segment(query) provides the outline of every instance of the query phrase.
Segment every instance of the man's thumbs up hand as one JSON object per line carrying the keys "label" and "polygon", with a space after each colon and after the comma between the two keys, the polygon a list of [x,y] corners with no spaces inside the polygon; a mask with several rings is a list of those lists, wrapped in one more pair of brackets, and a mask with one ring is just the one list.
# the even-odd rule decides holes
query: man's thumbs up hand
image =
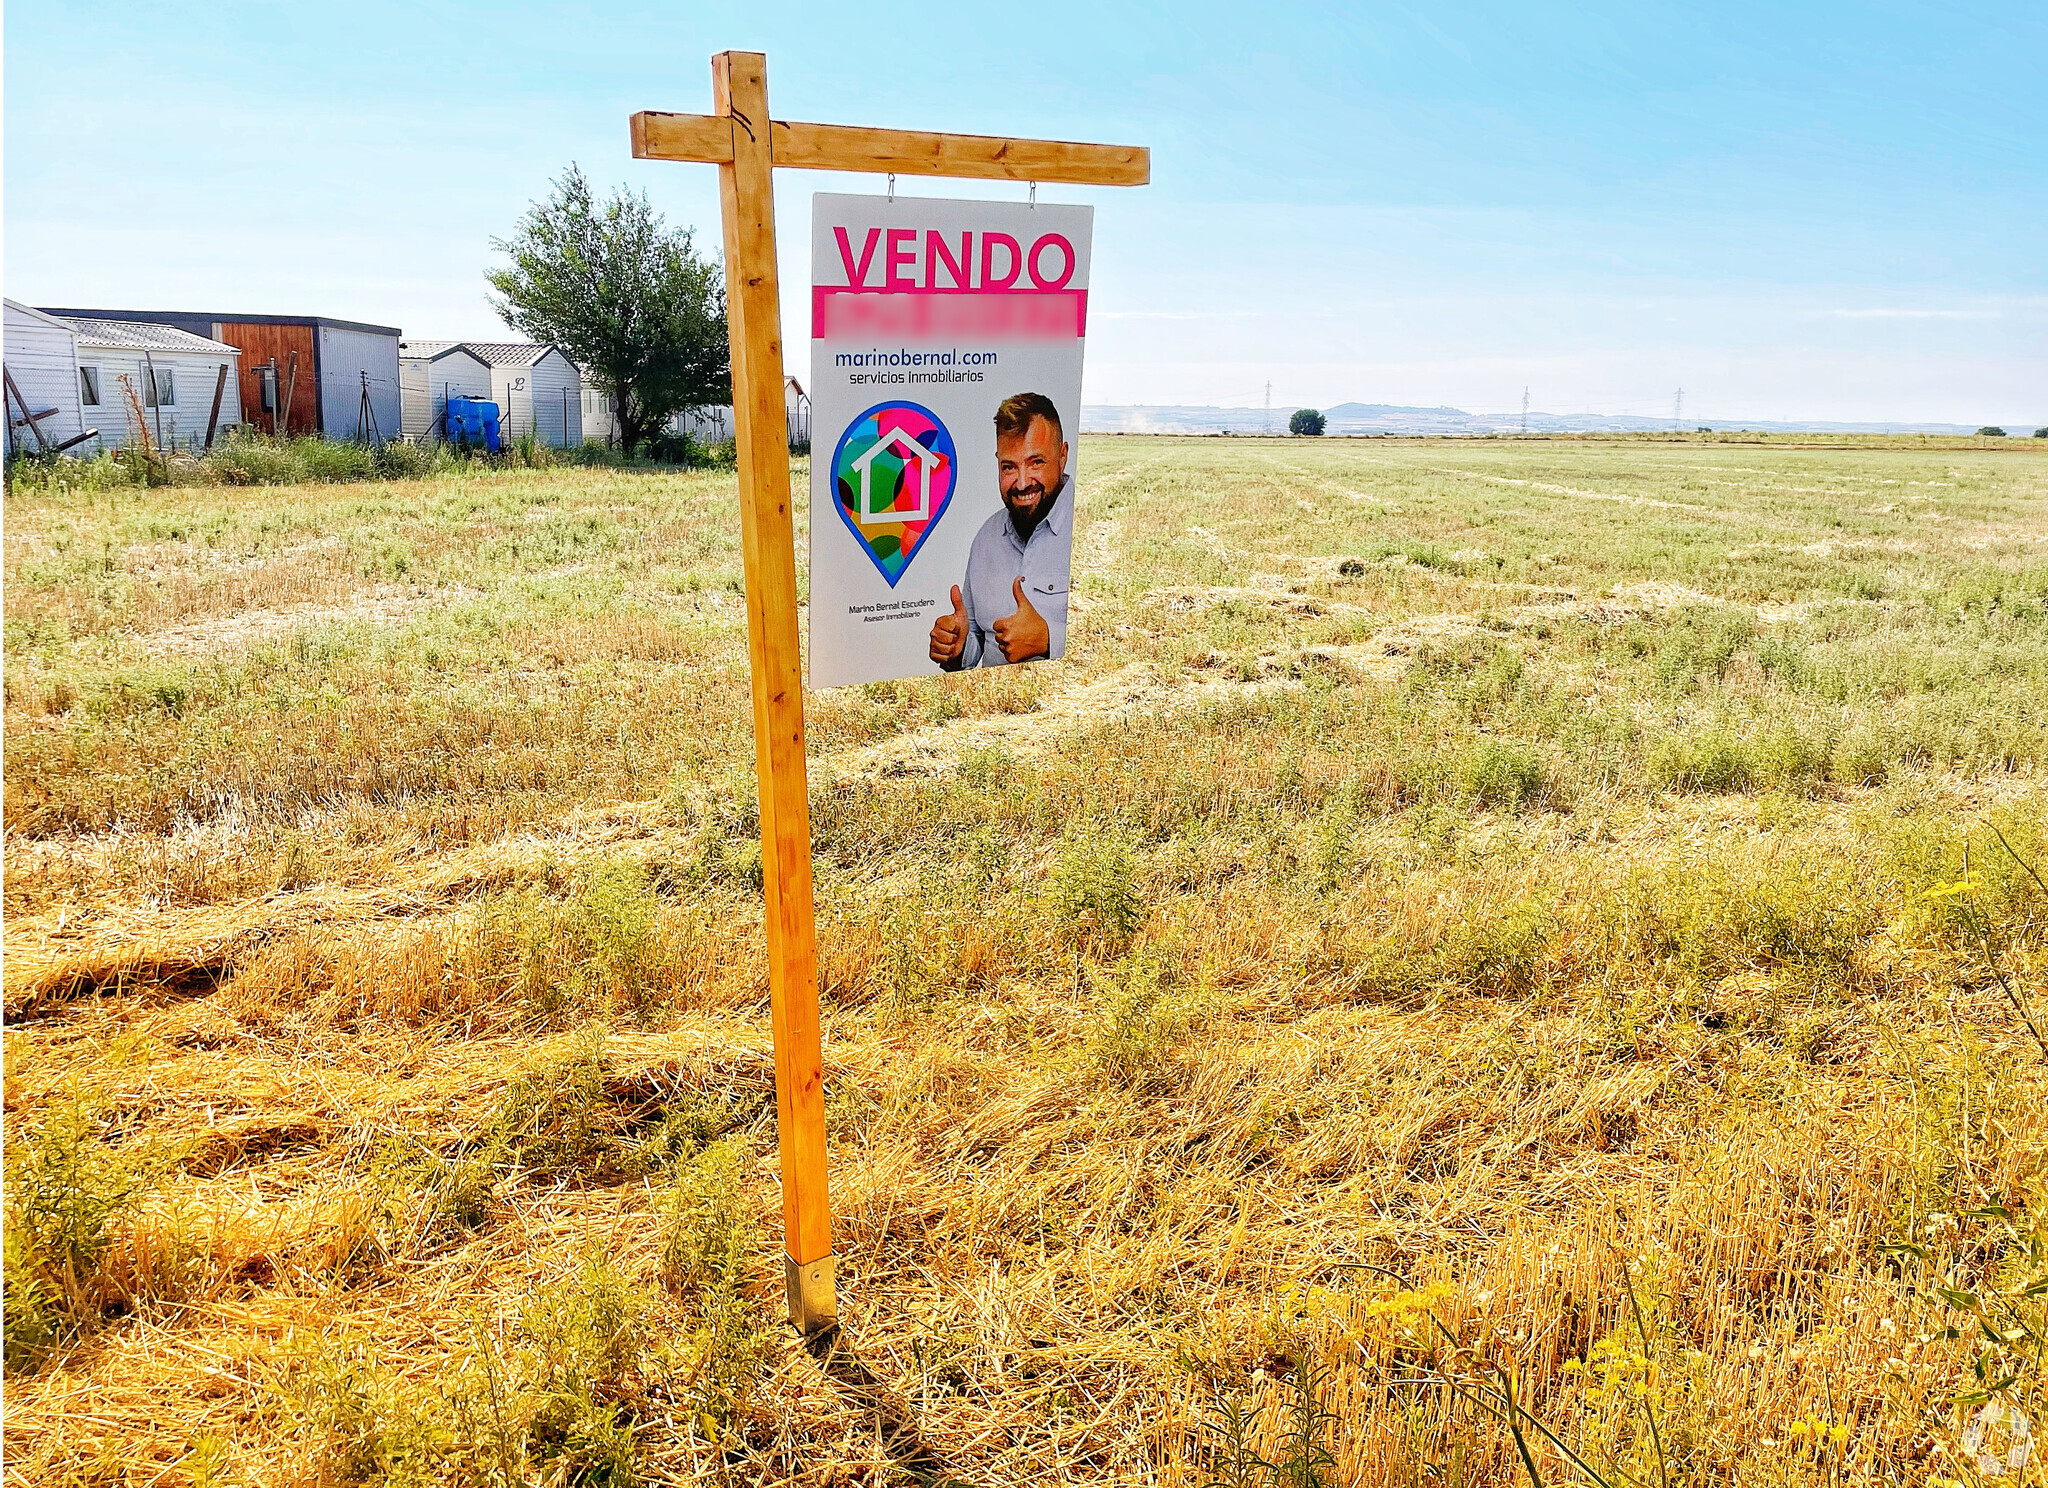
{"label": "man's thumbs up hand", "polygon": [[1008,662],[1014,663],[1046,657],[1049,653],[1050,641],[1049,629],[1044,619],[1030,602],[1021,575],[1013,583],[1013,595],[1018,607],[1013,615],[993,622],[991,629]]}
{"label": "man's thumbs up hand", "polygon": [[955,584],[951,589],[952,613],[940,615],[935,622],[930,635],[929,655],[931,660],[943,666],[960,658],[963,652],[969,623],[960,586]]}

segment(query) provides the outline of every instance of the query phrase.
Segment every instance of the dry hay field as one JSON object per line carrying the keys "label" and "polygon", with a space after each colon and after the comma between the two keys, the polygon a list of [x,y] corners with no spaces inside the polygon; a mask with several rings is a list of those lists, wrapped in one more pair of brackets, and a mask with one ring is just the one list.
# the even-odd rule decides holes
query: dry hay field
{"label": "dry hay field", "polygon": [[589,1483],[1334,1484],[2041,1484],[2008,1412],[2048,1425],[2041,1359],[2048,1223],[2048,816],[2048,450],[2019,442],[1084,440],[1071,657],[1063,664],[814,694],[809,720],[841,1337],[809,1348],[785,1326],[738,533],[730,473],[524,469],[339,486],[14,491],[5,508],[6,1468],[10,1484]]}

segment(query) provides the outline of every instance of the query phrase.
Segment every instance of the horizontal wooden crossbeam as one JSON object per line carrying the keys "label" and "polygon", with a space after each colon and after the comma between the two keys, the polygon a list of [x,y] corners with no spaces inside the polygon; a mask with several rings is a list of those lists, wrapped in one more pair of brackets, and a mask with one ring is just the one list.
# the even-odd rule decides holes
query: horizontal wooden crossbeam
{"label": "horizontal wooden crossbeam", "polygon": [[733,122],[727,117],[643,111],[632,114],[630,121],[632,154],[634,158],[725,165],[733,163],[732,134]]}
{"label": "horizontal wooden crossbeam", "polygon": [[[770,158],[774,167],[1119,186],[1142,185],[1149,181],[1149,149],[1139,147],[776,121],[769,125]],[[640,111],[630,120],[634,158],[728,165],[734,160],[733,130],[745,125],[727,117]]]}

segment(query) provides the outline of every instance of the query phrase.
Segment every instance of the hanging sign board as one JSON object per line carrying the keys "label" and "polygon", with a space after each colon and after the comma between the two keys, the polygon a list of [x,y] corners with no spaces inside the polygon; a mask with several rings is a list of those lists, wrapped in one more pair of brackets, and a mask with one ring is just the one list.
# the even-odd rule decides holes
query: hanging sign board
{"label": "hanging sign board", "polygon": [[[643,111],[631,117],[634,157],[719,166],[733,381],[740,525],[744,550],[756,768],[761,808],[764,930],[773,1041],[789,1317],[804,1334],[823,1339],[836,1328],[838,1312],[829,1198],[803,711],[772,178],[774,167],[1109,186],[1143,185],[1149,180],[1149,151],[1140,147],[806,123],[771,117],[764,55],[730,50],[712,58],[714,114]],[[1014,206],[942,209],[991,214],[988,224],[945,222],[961,235],[950,281],[931,281],[929,299],[950,287],[949,317],[973,296],[1006,324],[970,326],[964,340],[992,343],[998,360],[977,364],[985,384],[991,368],[1048,378],[1032,389],[1068,427],[1078,407],[1090,215],[1058,212],[1007,230],[992,215],[1018,216]],[[897,592],[929,546],[933,560],[953,531],[942,520],[955,499],[968,511],[967,456],[989,446],[951,437],[937,450],[940,393],[919,406],[922,456],[898,438],[900,421],[876,411],[871,442],[889,446],[865,464],[897,482],[884,459],[909,460],[915,514],[899,502],[893,524],[858,509],[848,535],[869,564],[892,555],[867,529],[897,525],[895,583],[878,567],[886,592]],[[815,300],[892,302],[918,280],[899,271],[915,260],[918,226],[875,215],[896,205],[869,202],[843,223],[829,220],[821,197],[815,244],[839,242],[834,226],[847,227],[845,273],[814,278]],[[970,622],[963,607],[931,622],[927,661],[965,669]],[[974,628],[976,664],[987,658],[990,637],[1006,659],[1031,645],[1033,623],[1000,624]],[[814,520],[814,635],[822,591],[841,609],[854,604],[836,552],[821,568]],[[828,627],[831,682],[897,675],[846,660],[844,612]],[[815,378],[832,388],[836,422],[829,453],[867,409],[849,378]],[[1014,443],[1016,469],[1070,468],[1064,434],[1054,445]],[[955,340],[935,309],[898,339]],[[974,253],[976,232],[1001,236],[984,268]],[[1044,653],[1057,656],[1064,647],[1064,586],[1057,641],[1048,622]],[[1027,539],[1018,592],[1040,573]],[[869,283],[873,247],[885,245],[882,282]],[[1020,269],[997,257],[1006,242],[1028,256]],[[1032,534],[1060,532],[1055,501],[1051,528],[1026,517]],[[1063,238],[1070,268],[1058,270],[1049,256]],[[1020,503],[1037,508],[1022,477],[1012,481]],[[1027,399],[1009,406],[1008,420],[1041,405]],[[837,324],[829,312],[813,328],[822,336]],[[868,446],[848,457],[854,481]],[[1034,347],[1052,360],[1033,375]],[[998,300],[988,290],[1040,299]],[[964,561],[974,546],[971,538],[951,561]],[[1058,553],[1072,552],[1069,526]],[[1074,319],[1060,330],[1063,303]]]}
{"label": "hanging sign board", "polygon": [[1059,658],[1065,649],[1092,213],[1090,207],[821,194],[814,197],[812,237],[812,483],[810,533],[810,685],[828,687]]}

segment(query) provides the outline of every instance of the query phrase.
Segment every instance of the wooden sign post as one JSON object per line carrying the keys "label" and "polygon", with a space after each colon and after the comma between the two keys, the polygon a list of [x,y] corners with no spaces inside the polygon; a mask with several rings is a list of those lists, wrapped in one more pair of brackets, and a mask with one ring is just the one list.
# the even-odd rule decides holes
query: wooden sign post
{"label": "wooden sign post", "polygon": [[1149,152],[1142,148],[794,123],[769,119],[764,53],[726,52],[712,57],[714,114],[635,113],[630,123],[634,157],[719,166],[755,736],[790,1320],[807,1334],[834,1327],[837,1309],[826,1177],[826,1149],[792,509],[772,183],[774,167],[1106,185],[1142,185],[1149,180]]}

